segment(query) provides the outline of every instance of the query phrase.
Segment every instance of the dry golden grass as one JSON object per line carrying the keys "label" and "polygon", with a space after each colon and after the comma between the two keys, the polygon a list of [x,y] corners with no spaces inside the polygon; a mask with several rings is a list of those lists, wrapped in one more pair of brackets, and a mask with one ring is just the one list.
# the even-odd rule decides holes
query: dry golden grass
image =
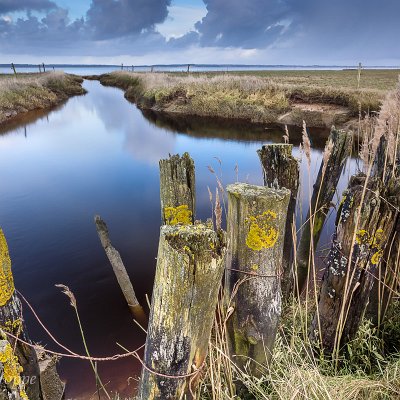
{"label": "dry golden grass", "polygon": [[359,90],[357,86],[357,71],[281,71],[234,73],[197,73],[193,74],[171,73],[131,73],[124,70],[101,76],[100,81],[106,85],[116,86],[126,90],[126,97],[144,108],[153,108],[170,112],[177,112],[182,114],[229,118],[238,118],[262,123],[275,122],[279,116],[290,110],[293,104],[320,104],[346,107],[354,117],[361,111],[370,112],[378,111],[388,89],[395,85],[399,71],[363,71]]}
{"label": "dry golden grass", "polygon": [[19,114],[30,110],[47,108],[55,105],[66,99],[70,96],[85,93],[81,85],[82,80],[80,78],[65,74],[61,72],[51,72],[44,74],[30,74],[18,75],[17,77],[9,75],[0,77],[0,123],[5,121]]}

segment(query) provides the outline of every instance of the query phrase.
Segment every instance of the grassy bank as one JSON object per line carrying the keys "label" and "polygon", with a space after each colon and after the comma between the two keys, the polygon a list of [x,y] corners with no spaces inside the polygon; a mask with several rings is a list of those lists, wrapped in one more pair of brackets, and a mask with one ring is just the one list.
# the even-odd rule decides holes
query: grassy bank
{"label": "grassy bank", "polygon": [[121,71],[100,76],[101,84],[123,88],[126,98],[137,103],[140,108],[179,114],[242,119],[259,123],[273,123],[278,122],[291,125],[301,125],[303,118],[309,127],[329,127],[333,124],[342,125],[358,115],[359,111],[366,112],[378,111],[387,90],[395,87],[399,71],[363,71],[358,89],[358,71],[272,71],[224,73],[197,73],[188,75],[180,73],[133,73]]}
{"label": "grassy bank", "polygon": [[9,75],[0,76],[0,123],[3,123],[13,118],[19,114],[36,109],[45,109],[56,105],[74,95],[84,94],[85,92],[81,85],[83,80],[79,77],[65,74],[60,72],[51,72],[43,74],[23,74],[16,77]]}

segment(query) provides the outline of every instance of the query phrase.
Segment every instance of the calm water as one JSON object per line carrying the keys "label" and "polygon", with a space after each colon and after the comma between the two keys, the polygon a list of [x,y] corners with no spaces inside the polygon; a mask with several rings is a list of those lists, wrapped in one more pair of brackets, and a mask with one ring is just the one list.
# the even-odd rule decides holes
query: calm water
{"label": "calm water", "polygon": [[[189,151],[196,163],[197,183],[197,218],[207,219],[212,214],[206,186],[215,191],[216,181],[206,166],[212,165],[225,184],[236,181],[235,164],[239,165],[239,180],[262,185],[262,175],[256,151],[264,142],[281,142],[282,132],[278,129],[251,127],[238,123],[173,120],[149,113],[144,116],[136,107],[125,100],[120,90],[101,86],[97,81],[84,82],[88,95],[73,98],[48,114],[29,113],[15,123],[0,130],[0,225],[8,238],[16,286],[29,300],[56,338],[76,352],[85,354],[72,308],[67,299],[54,284],[67,284],[75,294],[91,353],[96,356],[106,356],[121,352],[117,342],[132,350],[144,342],[144,336],[132,321],[124,299],[99,241],[93,221],[94,214],[100,214],[108,224],[113,244],[121,254],[141,301],[145,304],[145,294],[151,294],[160,221],[158,160],[171,154]],[[88,363],[63,359],[59,368],[62,378],[67,381],[67,398],[89,398],[96,390]],[[132,394],[135,386],[133,378],[140,370],[134,358],[99,364],[99,371],[110,390],[117,390],[125,394]],[[312,156],[311,176],[316,177],[327,132],[311,131],[314,149]],[[50,349],[59,350],[44,333],[25,307],[25,315],[32,339],[47,344]],[[299,132],[291,131],[291,140],[296,146],[294,153],[299,157]],[[307,194],[308,172],[303,168],[303,193]],[[322,239],[323,244],[329,239],[326,234]],[[219,157],[222,167],[214,157]]]}

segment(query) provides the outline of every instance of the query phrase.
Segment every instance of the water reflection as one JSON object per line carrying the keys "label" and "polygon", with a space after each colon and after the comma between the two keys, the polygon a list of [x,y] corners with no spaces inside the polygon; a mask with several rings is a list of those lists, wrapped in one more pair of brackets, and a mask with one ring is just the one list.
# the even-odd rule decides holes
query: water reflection
{"label": "water reflection", "polygon": [[[116,89],[103,87],[96,81],[85,81],[86,95],[74,98],[47,115],[40,112],[25,114],[19,122],[4,128],[0,139],[0,223],[8,239],[16,285],[31,302],[47,326],[59,340],[76,352],[85,353],[74,316],[68,302],[53,285],[60,283],[68,285],[75,294],[91,353],[100,356],[121,353],[119,343],[132,350],[143,343],[144,335],[135,325],[98,239],[93,221],[94,214],[100,214],[108,224],[114,246],[120,251],[141,302],[145,305],[145,294],[151,293],[160,224],[158,160],[173,153],[190,152],[196,163],[197,195],[197,218],[205,219],[212,215],[206,187],[215,188],[217,182],[206,166],[212,165],[226,185],[236,180],[235,165],[239,166],[239,180],[262,184],[262,175],[256,151],[263,142],[281,142],[282,128],[267,129],[263,126],[249,126],[236,122],[174,119],[152,113],[142,113],[124,99],[122,92]],[[85,398],[96,391],[94,380],[88,363],[72,360],[62,360],[60,368],[62,377],[68,381],[66,398]],[[128,379],[138,373],[140,366],[133,358],[98,365],[99,370],[110,390],[118,390],[125,394],[133,394],[134,381]],[[313,146],[311,176],[313,180],[317,173],[327,132],[312,131]],[[56,348],[28,312],[26,316],[32,339]],[[302,168],[303,211],[307,210],[308,171]],[[290,130],[291,139],[296,145],[293,155],[300,157],[299,148],[300,134],[298,130]],[[339,191],[346,185],[344,176]],[[220,166],[215,156],[223,162]]]}

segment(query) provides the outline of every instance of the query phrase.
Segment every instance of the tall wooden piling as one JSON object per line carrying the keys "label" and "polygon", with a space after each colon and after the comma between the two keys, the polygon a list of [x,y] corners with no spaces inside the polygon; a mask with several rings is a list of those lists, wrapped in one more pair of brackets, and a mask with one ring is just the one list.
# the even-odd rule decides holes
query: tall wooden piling
{"label": "tall wooden piling", "polygon": [[284,273],[282,279],[282,292],[286,298],[291,287],[293,287],[293,275],[292,266],[294,250],[293,249],[294,246],[292,234],[292,227],[295,215],[296,203],[299,184],[299,162],[292,155],[292,151],[293,145],[289,144],[269,144],[263,146],[257,152],[259,156],[263,171],[264,181],[264,185],[271,188],[278,189],[286,188],[290,190],[291,194],[286,221],[283,257],[283,267]]}
{"label": "tall wooden piling", "polygon": [[188,153],[184,153],[182,157],[175,155],[171,156],[167,159],[161,160],[159,164],[160,170],[160,195],[161,205],[162,223],[172,225],[179,223],[192,224],[195,219],[195,169],[194,162],[191,158]]}
{"label": "tall wooden piling", "polygon": [[218,233],[202,224],[196,225],[165,225],[161,227],[156,273],[144,359],[145,368],[143,368],[139,391],[139,400],[160,400],[190,398],[198,377],[192,374],[202,368],[206,355],[224,267],[225,239],[222,233]]}
{"label": "tall wooden piling", "polygon": [[313,340],[322,340],[322,347],[327,352],[331,352],[353,338],[357,331],[367,306],[373,284],[377,277],[381,262],[396,222],[398,214],[399,198],[399,186],[393,181],[384,186],[379,178],[370,178],[367,183],[364,175],[360,174],[351,178],[348,189],[345,193],[338,212],[335,234],[321,288],[318,303],[319,314],[314,316],[310,335]]}
{"label": "tall wooden piling", "polygon": [[[0,363],[4,374],[0,380],[0,398],[3,391],[11,396],[13,393],[16,397],[6,397],[16,399],[26,399],[28,395],[30,400],[42,400],[42,396],[40,386],[40,374],[37,356],[35,350],[31,347],[17,340],[12,336],[18,337],[28,343],[30,342],[24,322],[22,312],[22,305],[20,300],[15,292],[14,282],[11,267],[11,262],[5,237],[0,227],[0,333]],[[23,382],[23,376],[29,377],[29,384],[25,386]]]}
{"label": "tall wooden piling", "polygon": [[[286,218],[291,192],[287,189],[275,189],[238,183],[227,186],[229,205],[228,209],[227,232],[228,243],[226,281],[225,285],[226,299],[233,311],[228,323],[230,353],[235,363],[242,368],[252,359],[256,362],[263,364],[267,362],[272,351],[281,311],[281,290],[280,283],[283,266],[283,252]],[[250,367],[255,375],[259,374],[255,363],[251,363]]]}
{"label": "tall wooden piling", "polygon": [[347,159],[351,153],[352,143],[352,135],[346,131],[338,130],[333,127],[327,142],[324,153],[323,158],[316,181],[314,185],[311,200],[310,208],[307,215],[306,222],[302,231],[296,255],[296,261],[298,280],[298,288],[300,293],[306,282],[310,264],[310,255],[311,249],[316,249],[322,230],[324,224],[343,169]]}

